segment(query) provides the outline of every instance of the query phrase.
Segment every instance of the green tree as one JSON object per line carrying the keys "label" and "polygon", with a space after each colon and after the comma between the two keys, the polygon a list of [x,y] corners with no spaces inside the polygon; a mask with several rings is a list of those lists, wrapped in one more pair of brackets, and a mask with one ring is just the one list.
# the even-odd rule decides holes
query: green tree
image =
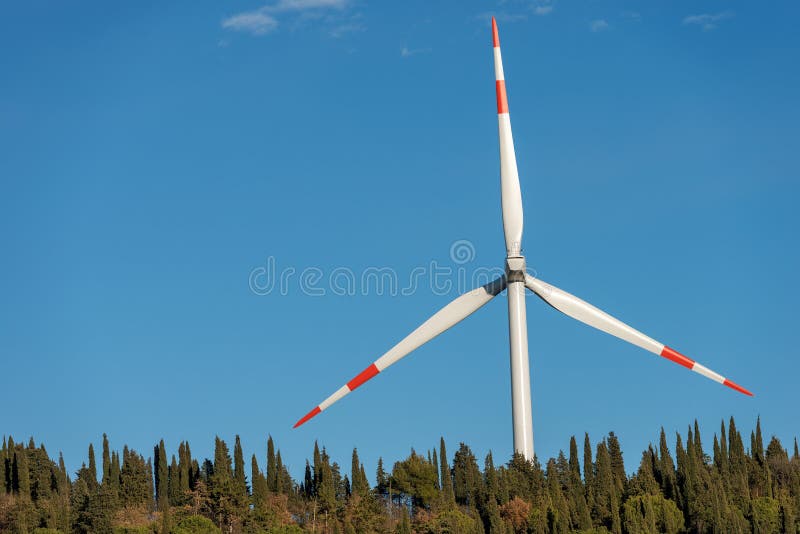
{"label": "green tree", "polygon": [[444,438],[440,437],[440,459],[439,463],[441,472],[440,475],[441,489],[445,501],[453,501],[455,497],[454,493],[452,476],[449,464]]}
{"label": "green tree", "polygon": [[274,444],[272,437],[268,435],[267,450],[267,467],[266,465],[267,472],[266,477],[269,490],[275,493],[278,493],[278,485]]}
{"label": "green tree", "polygon": [[409,456],[405,460],[395,463],[392,471],[391,484],[394,489],[409,498],[415,506],[426,508],[434,501],[438,494],[435,482],[436,477],[432,464],[412,450]]}

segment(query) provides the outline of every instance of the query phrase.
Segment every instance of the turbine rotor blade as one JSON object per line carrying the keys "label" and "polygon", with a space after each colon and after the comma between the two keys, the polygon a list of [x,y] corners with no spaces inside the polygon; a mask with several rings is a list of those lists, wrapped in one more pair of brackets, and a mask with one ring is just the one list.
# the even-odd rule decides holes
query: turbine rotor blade
{"label": "turbine rotor blade", "polygon": [[501,198],[504,233],[508,257],[520,256],[521,252],[521,244],[523,229],[523,212],[520,186],[511,127],[499,39],[496,21],[493,16],[492,21],[494,61],[495,70],[499,137],[501,176]]}
{"label": "turbine rotor blade", "polygon": [[753,396],[751,392],[671,348],[647,336],[590,304],[558,288],[526,274],[525,280],[526,286],[544,301],[559,311],[577,320],[669,360],[746,395]]}
{"label": "turbine rotor blade", "polygon": [[470,315],[486,304],[506,287],[505,275],[492,282],[461,295],[441,309],[396,345],[298,421],[293,428],[297,428],[329,407],[334,403],[410,353],[420,346],[433,339]]}

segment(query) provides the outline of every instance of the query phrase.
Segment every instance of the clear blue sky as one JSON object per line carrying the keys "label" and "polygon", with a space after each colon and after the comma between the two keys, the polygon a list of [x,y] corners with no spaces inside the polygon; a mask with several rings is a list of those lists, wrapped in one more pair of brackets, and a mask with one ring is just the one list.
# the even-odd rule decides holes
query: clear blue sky
{"label": "clear blue sky", "polygon": [[185,2],[16,2],[4,6],[0,24],[0,343],[3,400],[0,433],[44,441],[52,455],[62,449],[71,471],[84,460],[87,445],[107,432],[115,449],[126,443],[148,455],[162,436],[172,452],[186,438],[200,457],[211,455],[215,433],[232,442],[236,432],[263,463],[268,432],[297,476],[317,439],[345,466],[355,445],[373,474],[378,454],[392,461],[447,439],[451,452],[464,440],[482,458],[491,448],[499,461],[509,457],[512,439],[505,295],[304,426],[292,431],[294,422],[457,294],[438,295],[424,284],[410,295],[306,296],[293,278],[286,294],[257,295],[249,287],[250,273],[273,257],[278,269],[389,267],[406,280],[417,266],[455,266],[449,251],[454,240],[470,240],[477,255],[464,268],[501,266],[504,253],[499,204],[499,170],[489,14],[498,15],[526,216],[524,244],[529,264],[543,279],[571,291],[756,392],[751,399],[565,317],[533,298],[528,300],[535,442],[539,457],[555,456],[573,434],[618,432],[630,470],[663,424],[670,434],[697,419],[708,433],[733,414],[748,434],[757,417],[788,446],[797,433],[798,349],[797,336],[800,133],[797,2],[419,2],[323,1]]}

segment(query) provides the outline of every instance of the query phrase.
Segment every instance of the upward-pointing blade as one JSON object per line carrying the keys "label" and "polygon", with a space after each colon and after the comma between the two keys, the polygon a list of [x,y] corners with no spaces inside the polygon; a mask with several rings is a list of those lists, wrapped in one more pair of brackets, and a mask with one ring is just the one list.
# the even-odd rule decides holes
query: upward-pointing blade
{"label": "upward-pointing blade", "polygon": [[492,21],[494,61],[495,69],[501,174],[501,192],[502,214],[507,255],[512,257],[521,255],[521,244],[523,229],[523,211],[520,186],[509,114],[508,104],[498,31],[496,21],[493,16]]}
{"label": "upward-pointing blade", "polygon": [[753,396],[751,392],[693,360],[636,330],[579,298],[527,274],[525,280],[526,286],[538,296],[554,308],[571,317],[588,325],[628,342],[685,367],[706,377],[746,395]]}
{"label": "upward-pointing blade", "polygon": [[313,409],[295,424],[295,429],[317,415],[361,385],[401,359],[420,346],[431,340],[461,321],[487,303],[506,287],[505,276],[466,293],[460,296],[440,310],[405,338],[367,368]]}

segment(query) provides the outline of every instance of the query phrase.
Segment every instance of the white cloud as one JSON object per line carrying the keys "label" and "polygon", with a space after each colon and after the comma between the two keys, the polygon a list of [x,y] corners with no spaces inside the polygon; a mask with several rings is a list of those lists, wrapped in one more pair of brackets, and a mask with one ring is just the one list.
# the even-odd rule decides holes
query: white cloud
{"label": "white cloud", "polygon": [[[249,33],[253,35],[263,35],[274,31],[278,26],[278,20],[276,14],[293,12],[298,13],[302,16],[311,16],[318,15],[320,11],[333,9],[341,10],[347,7],[349,0],[278,0],[257,9],[236,14],[222,21],[222,27],[229,30]],[[347,31],[344,27],[340,27],[338,35],[334,35],[335,30],[330,33],[336,37]],[[348,31],[355,31],[351,27]]]}
{"label": "white cloud", "polygon": [[709,31],[715,29],[717,26],[719,21],[733,17],[734,13],[731,11],[724,11],[719,13],[709,14],[710,13],[695,15],[689,15],[683,19],[683,25],[697,25],[702,27],[704,31]]}
{"label": "white cloud", "polygon": [[550,14],[553,10],[553,6],[551,5],[538,5],[534,7],[534,13],[537,15],[542,16]]}
{"label": "white cloud", "polygon": [[263,11],[263,9],[259,9],[254,11],[240,13],[222,21],[222,27],[229,30],[245,32],[255,35],[264,35],[276,29],[278,25],[278,21],[273,17]]}
{"label": "white cloud", "polygon": [[592,32],[598,32],[603,31],[609,29],[609,25],[605,19],[596,19],[590,22],[590,28]]}

